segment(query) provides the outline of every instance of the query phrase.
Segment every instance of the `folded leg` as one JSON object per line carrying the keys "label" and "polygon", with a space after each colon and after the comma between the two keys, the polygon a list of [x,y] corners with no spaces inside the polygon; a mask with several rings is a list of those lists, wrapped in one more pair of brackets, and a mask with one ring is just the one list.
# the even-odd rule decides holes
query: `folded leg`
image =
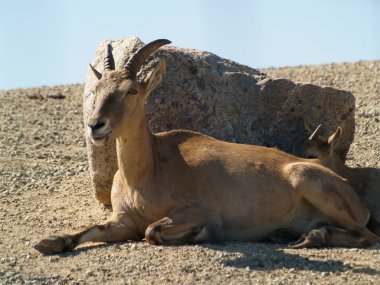
{"label": "folded leg", "polygon": [[376,236],[365,228],[356,231],[352,230],[348,230],[336,227],[326,226],[314,229],[305,234],[297,241],[290,245],[294,248],[301,248],[320,247],[324,246],[339,247],[367,247],[380,240]]}
{"label": "folded leg", "polygon": [[148,226],[145,235],[146,240],[151,244],[181,244],[207,242],[220,242],[223,240],[223,236],[221,228],[219,224],[211,221],[207,214],[198,209],[188,208],[187,207],[176,211],[169,216],[171,217],[166,217]]}

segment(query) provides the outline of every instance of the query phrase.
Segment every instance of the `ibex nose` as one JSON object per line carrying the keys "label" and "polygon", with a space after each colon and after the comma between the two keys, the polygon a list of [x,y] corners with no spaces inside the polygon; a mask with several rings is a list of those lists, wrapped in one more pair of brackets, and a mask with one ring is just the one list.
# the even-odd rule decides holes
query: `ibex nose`
{"label": "ibex nose", "polygon": [[103,145],[103,144],[105,140],[112,131],[110,127],[109,120],[106,118],[94,118],[89,120],[87,123],[87,129],[86,131],[88,136],[95,145],[99,145],[99,146]]}
{"label": "ibex nose", "polygon": [[97,121],[93,123],[89,123],[88,125],[92,130],[96,130],[100,129],[105,126],[105,123],[101,121]]}

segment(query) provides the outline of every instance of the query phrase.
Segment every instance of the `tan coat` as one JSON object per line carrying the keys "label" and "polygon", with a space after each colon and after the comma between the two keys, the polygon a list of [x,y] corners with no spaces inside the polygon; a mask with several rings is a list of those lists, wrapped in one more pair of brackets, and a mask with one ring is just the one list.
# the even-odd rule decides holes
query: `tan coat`
{"label": "tan coat", "polygon": [[[150,92],[160,83],[165,71],[165,63],[160,61],[141,83],[136,81],[135,73],[151,52],[146,52],[159,41],[159,45],[166,42],[161,40],[147,45],[143,51],[138,51],[123,70],[106,69],[102,74],[94,74],[100,79],[93,93],[95,107],[87,122],[88,134],[94,144],[100,146],[109,140],[116,140],[118,164],[119,169],[115,176],[111,195],[113,215],[105,224],[93,226],[74,234],[44,239],[34,247],[38,250],[47,254],[70,250],[81,243],[89,241],[101,241],[108,242],[146,239],[150,244],[175,244],[237,240],[242,241],[257,241],[268,239],[282,231],[291,232],[300,238],[293,246],[298,247],[321,246],[366,246],[380,240],[365,228],[369,215],[359,198],[347,181],[323,166],[293,156],[272,148],[223,142],[195,132],[179,130],[153,135],[148,129],[144,103]],[[108,58],[105,64],[109,67],[112,61]]]}

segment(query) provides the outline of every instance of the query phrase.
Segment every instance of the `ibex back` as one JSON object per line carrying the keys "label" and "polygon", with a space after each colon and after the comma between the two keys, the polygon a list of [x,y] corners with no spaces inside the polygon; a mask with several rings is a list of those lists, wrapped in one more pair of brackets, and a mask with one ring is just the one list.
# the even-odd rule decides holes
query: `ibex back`
{"label": "ibex back", "polygon": [[140,83],[135,76],[145,61],[157,48],[170,42],[166,40],[157,40],[144,46],[135,53],[122,70],[115,70],[110,44],[107,49],[104,72],[100,72],[91,67],[99,81],[93,91],[95,98],[94,109],[87,122],[88,134],[94,144],[100,146],[108,140],[116,140],[119,171],[115,174],[111,196],[113,211],[112,217],[102,225],[91,226],[79,233],[45,238],[34,247],[46,255],[70,250],[83,242],[110,242],[145,239],[151,244],[174,244],[227,241],[259,241],[273,237],[283,230],[295,233],[300,239],[293,245],[297,247],[320,246],[365,246],[380,240],[363,226],[368,222],[368,212],[356,194],[347,182],[327,168],[293,156],[272,148],[223,142],[196,132],[179,130],[156,134],[149,132],[143,103],[151,91],[160,83],[165,71],[164,60],[159,61]]}

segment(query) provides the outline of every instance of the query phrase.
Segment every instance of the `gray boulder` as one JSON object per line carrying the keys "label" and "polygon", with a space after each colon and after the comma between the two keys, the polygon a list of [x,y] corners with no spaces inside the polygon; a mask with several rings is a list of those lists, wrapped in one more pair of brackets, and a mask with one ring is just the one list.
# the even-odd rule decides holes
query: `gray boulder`
{"label": "gray boulder", "polygon": [[[304,154],[304,141],[308,134],[304,127],[304,119],[313,127],[323,123],[322,131],[327,133],[342,125],[345,131],[338,151],[344,160],[354,136],[354,121],[355,99],[350,92],[308,84],[295,83],[284,79],[273,79],[257,70],[217,56],[209,52],[166,46],[154,53],[140,72],[140,77],[147,72],[155,60],[162,58],[166,59],[167,71],[162,83],[149,97],[146,104],[147,115],[151,132],[158,132],[175,129],[189,129],[203,133],[225,141],[272,146],[299,156]],[[110,205],[110,193],[113,176],[117,169],[115,147],[114,142],[103,148],[94,146],[87,137],[87,144],[90,172],[97,199],[105,205]],[[112,41],[116,68],[121,68],[128,59],[143,44],[137,37]],[[87,117],[93,106],[92,96],[88,96],[98,80],[89,69],[84,94],[84,118]],[[93,64],[99,71],[103,71],[103,61],[105,46],[110,40],[99,44]]]}

